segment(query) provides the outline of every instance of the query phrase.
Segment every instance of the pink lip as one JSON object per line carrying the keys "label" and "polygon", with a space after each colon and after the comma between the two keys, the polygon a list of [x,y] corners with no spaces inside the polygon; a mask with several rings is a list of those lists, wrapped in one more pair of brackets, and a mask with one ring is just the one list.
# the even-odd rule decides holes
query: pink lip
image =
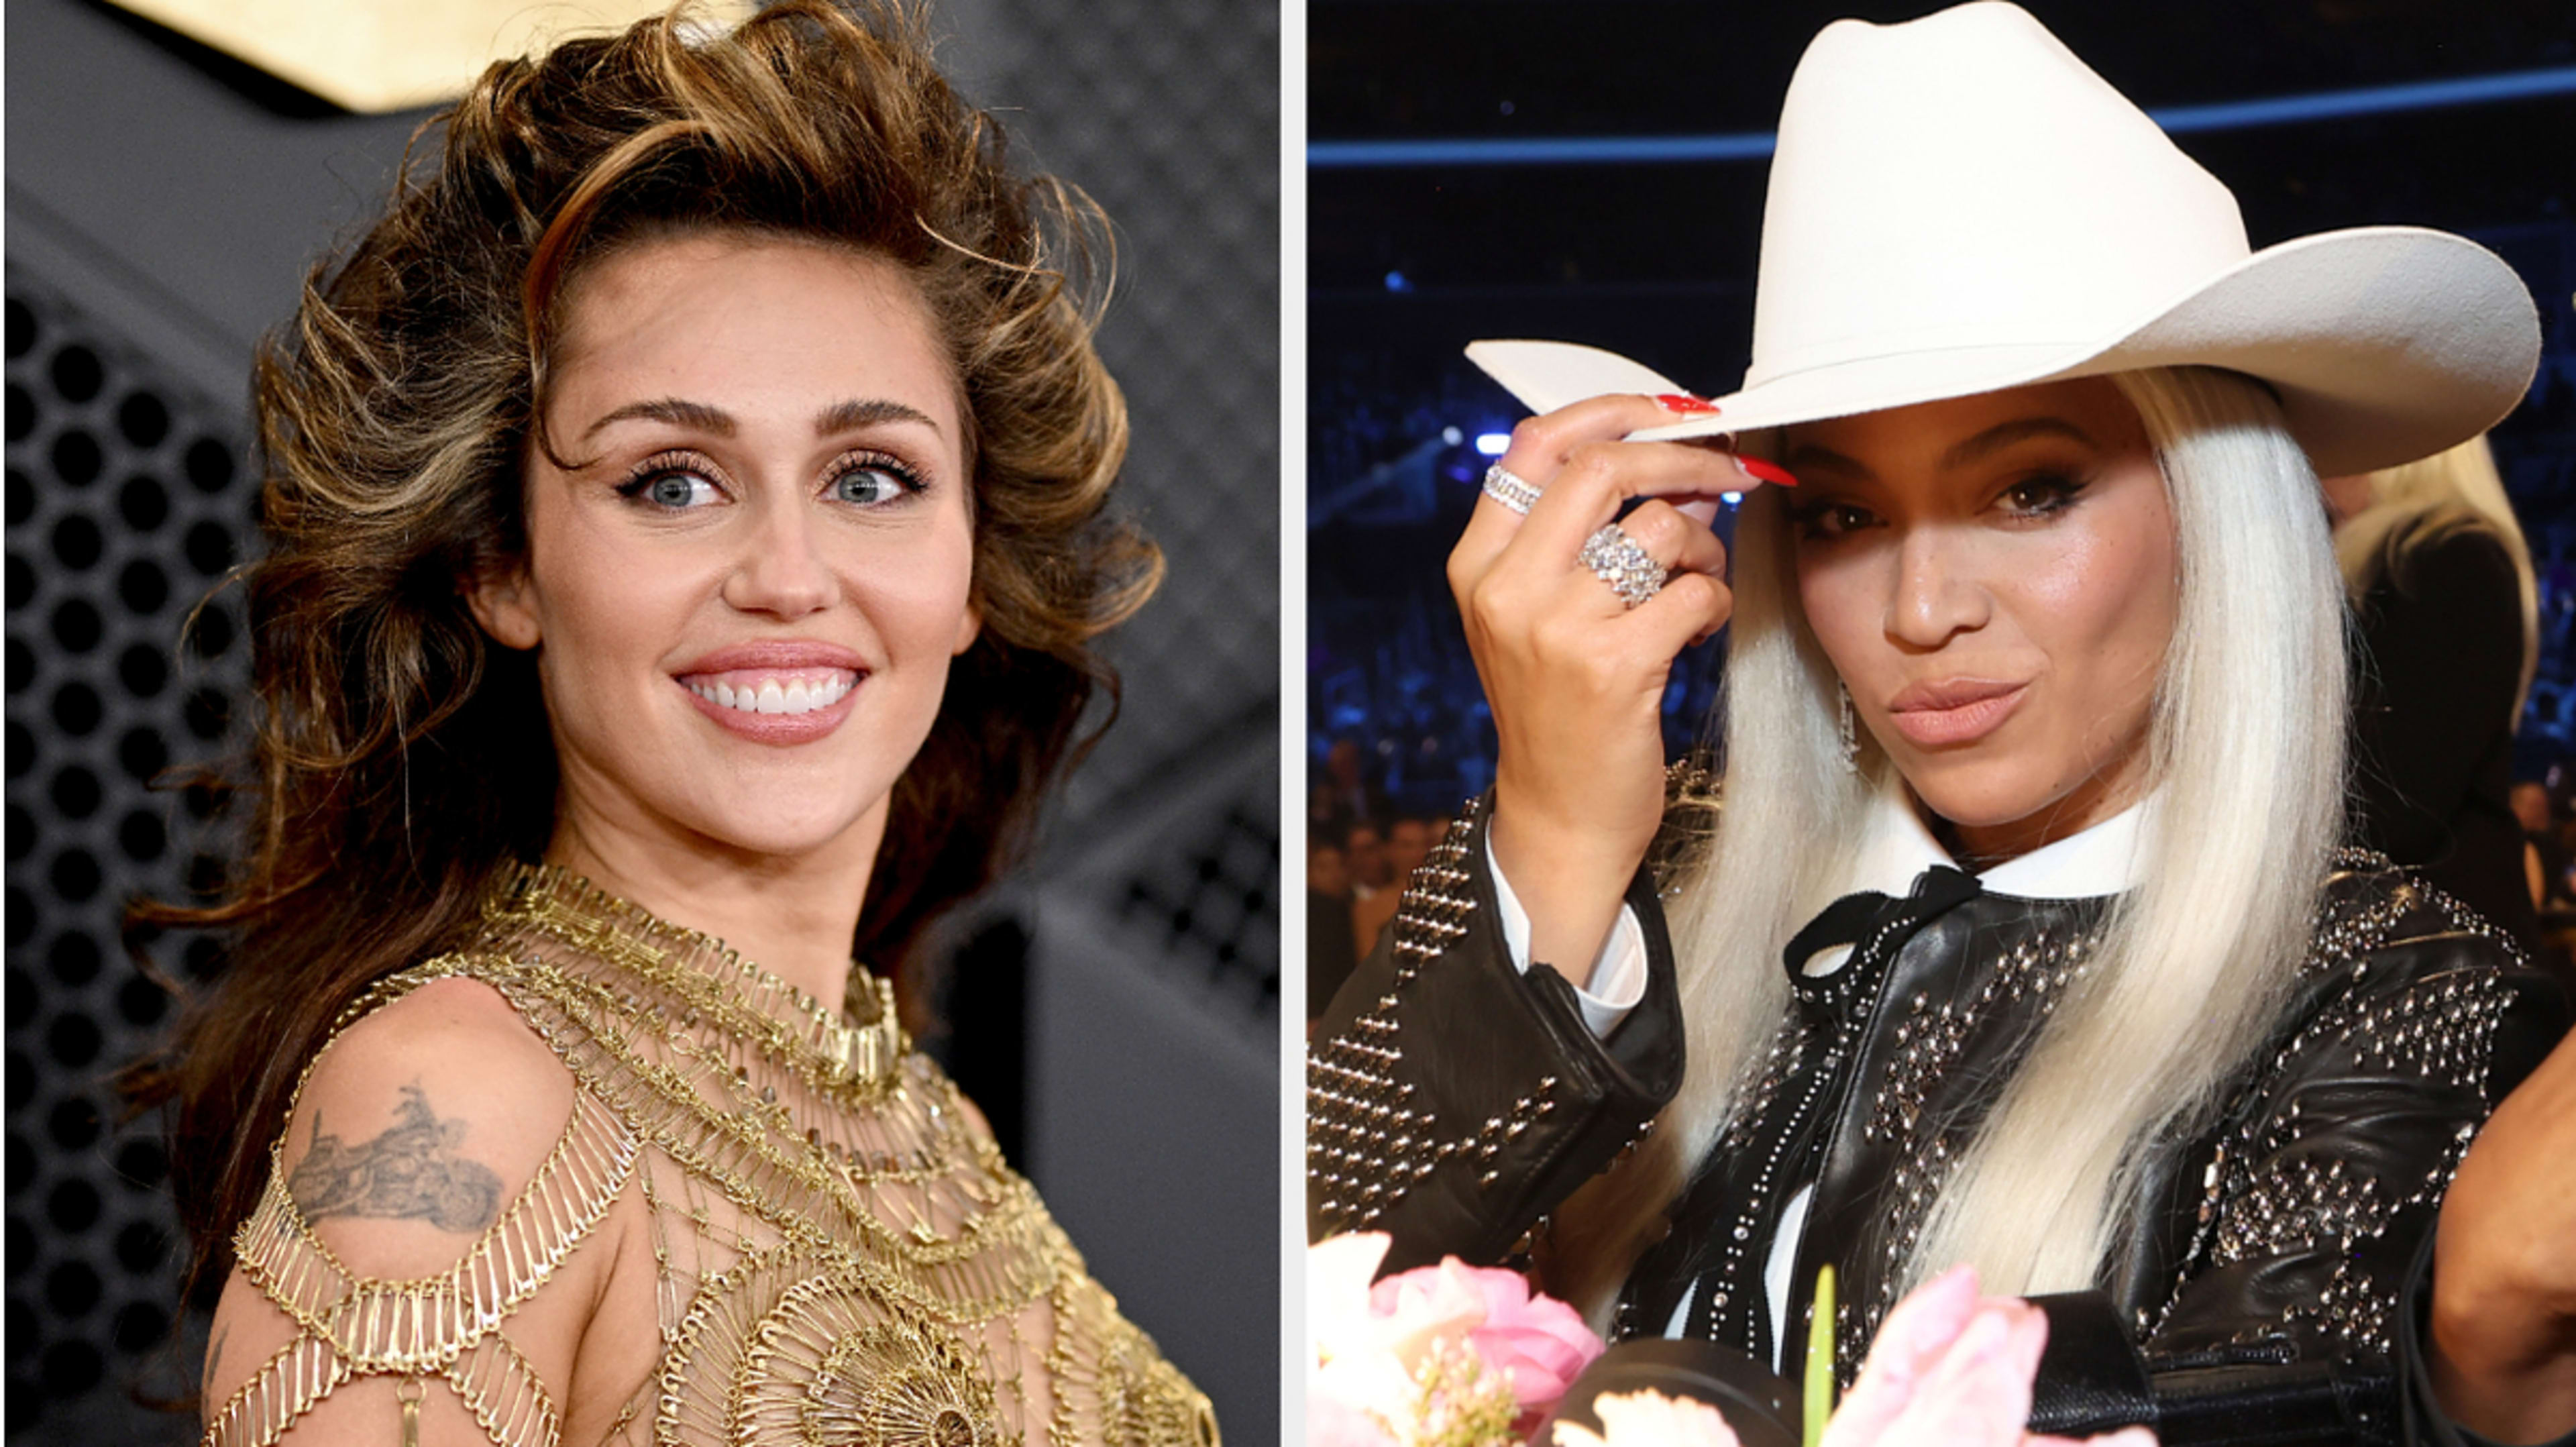
{"label": "pink lip", "polygon": [[678,678],[741,670],[845,669],[865,673],[871,670],[867,661],[855,651],[839,645],[807,640],[762,640],[729,645],[699,657],[672,673]]}
{"label": "pink lip", "polygon": [[[772,640],[729,645],[696,658],[672,675],[688,702],[713,723],[748,741],[781,748],[803,744],[828,736],[850,716],[871,669],[861,655],[843,646],[814,641]],[[693,691],[692,680],[706,681],[716,675],[754,673],[810,674],[828,670],[855,674],[847,694],[826,707],[796,714],[753,713],[723,706]]]}
{"label": "pink lip", "polygon": [[2014,712],[2027,694],[2027,684],[1969,678],[1956,678],[1912,684],[1889,702],[1890,723],[1915,744],[1928,747],[1971,743],[1990,735]]}

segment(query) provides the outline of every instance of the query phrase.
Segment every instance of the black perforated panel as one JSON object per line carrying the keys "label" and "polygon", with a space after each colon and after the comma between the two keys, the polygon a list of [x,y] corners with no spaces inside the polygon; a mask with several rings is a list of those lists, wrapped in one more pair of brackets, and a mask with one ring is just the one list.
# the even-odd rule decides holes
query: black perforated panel
{"label": "black perforated panel", "polygon": [[1176,848],[1148,861],[1127,883],[1121,913],[1161,932],[1166,953],[1180,968],[1197,967],[1209,979],[1239,993],[1263,1022],[1275,1020],[1279,990],[1279,836],[1274,809],[1256,811],[1240,805]]}
{"label": "black perforated panel", "polygon": [[[232,568],[255,530],[236,442],[213,408],[182,394],[39,284],[12,268],[7,280],[6,499],[8,1421],[13,1433],[59,1399],[116,1395],[167,1341],[180,1251],[163,1185],[164,1163],[154,1122],[118,1130],[105,1077],[166,1023],[167,995],[128,964],[118,937],[121,903],[137,893],[180,898],[193,869],[207,869],[201,800],[145,787],[172,765],[210,760],[229,744],[230,708],[247,662],[233,597],[207,602],[185,646],[173,648],[186,613]],[[215,964],[205,945],[169,940],[155,951],[169,968],[204,973]]]}
{"label": "black perforated panel", "polygon": [[[1278,17],[1275,7],[1127,0],[1071,5],[1022,0],[1005,8],[1016,66],[985,103],[1007,106],[1006,120],[1038,164],[1084,186],[1113,218],[1118,240],[1118,287],[1098,345],[1128,396],[1136,430],[1121,493],[1165,548],[1171,569],[1163,593],[1108,642],[1127,684],[1125,714],[1072,787],[1073,811],[1085,814],[1179,766],[1229,722],[1257,720],[1265,738],[1276,736],[1278,603]],[[1275,800],[1246,800],[1246,806],[1275,817]]]}

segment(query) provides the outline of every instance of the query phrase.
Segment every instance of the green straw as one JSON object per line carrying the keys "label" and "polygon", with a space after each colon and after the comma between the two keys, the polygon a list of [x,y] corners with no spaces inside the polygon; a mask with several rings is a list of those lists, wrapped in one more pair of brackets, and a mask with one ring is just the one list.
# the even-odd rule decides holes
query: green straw
{"label": "green straw", "polygon": [[1833,1406],[1835,1387],[1833,1364],[1833,1325],[1836,1313],[1834,1268],[1829,1263],[1820,1269],[1812,1311],[1804,1373],[1803,1447],[1819,1447]]}

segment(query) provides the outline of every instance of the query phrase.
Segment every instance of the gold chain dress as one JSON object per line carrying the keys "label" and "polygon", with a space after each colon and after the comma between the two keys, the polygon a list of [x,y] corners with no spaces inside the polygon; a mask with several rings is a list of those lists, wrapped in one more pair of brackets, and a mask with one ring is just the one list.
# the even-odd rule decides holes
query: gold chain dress
{"label": "gold chain dress", "polygon": [[484,941],[389,978],[344,1014],[331,1035],[427,981],[461,975],[492,985],[552,1048],[577,1084],[571,1121],[528,1187],[447,1273],[391,1282],[357,1277],[317,1237],[288,1194],[280,1140],[265,1195],[234,1238],[242,1272],[300,1331],[211,1417],[207,1447],[271,1444],[313,1404],[358,1375],[396,1375],[404,1439],[413,1441],[424,1392],[452,1389],[496,1443],[553,1447],[561,1412],[510,1338],[511,1316],[587,1239],[625,1191],[648,1206],[663,1351],[659,1372],[625,1408],[609,1438],[665,1444],[861,1444],[865,1447],[993,1447],[1024,1443],[1215,1447],[1211,1406],[1116,1309],[1028,1185],[965,1118],[955,1085],[908,1045],[885,981],[854,971],[849,1013],[834,1012],[707,936],[677,929],[558,870],[513,871],[487,904]]}

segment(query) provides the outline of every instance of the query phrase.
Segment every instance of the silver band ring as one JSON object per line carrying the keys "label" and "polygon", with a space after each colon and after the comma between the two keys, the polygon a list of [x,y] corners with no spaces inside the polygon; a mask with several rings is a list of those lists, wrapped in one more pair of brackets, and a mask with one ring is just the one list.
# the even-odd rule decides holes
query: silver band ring
{"label": "silver band ring", "polygon": [[1615,522],[1603,526],[1588,538],[1578,554],[1578,560],[1617,593],[1626,608],[1633,609],[1654,596],[1665,584],[1669,570],[1657,561]]}
{"label": "silver band ring", "polygon": [[1497,462],[1488,469],[1482,488],[1484,494],[1517,514],[1526,515],[1541,496],[1541,491]]}

